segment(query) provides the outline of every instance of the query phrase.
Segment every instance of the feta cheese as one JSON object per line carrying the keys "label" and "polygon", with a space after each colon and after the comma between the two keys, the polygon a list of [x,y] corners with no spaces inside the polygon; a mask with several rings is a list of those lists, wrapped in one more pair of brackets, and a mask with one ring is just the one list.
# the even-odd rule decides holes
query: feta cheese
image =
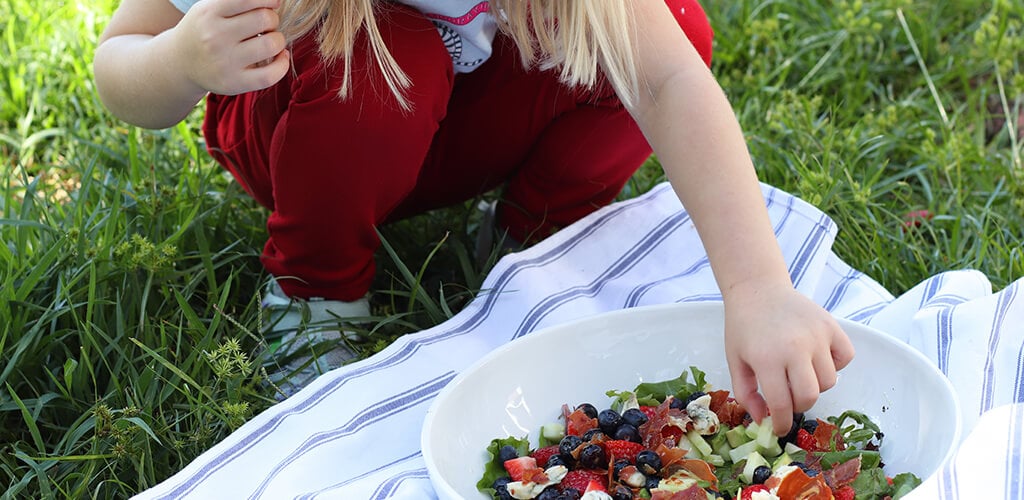
{"label": "feta cheese", "polygon": [[710,410],[711,396],[706,394],[697,398],[689,403],[686,408],[686,412],[694,423],[694,428],[702,435],[710,435],[718,431],[719,420],[716,414]]}
{"label": "feta cheese", "polygon": [[546,488],[557,484],[562,481],[568,471],[566,467],[561,465],[557,465],[544,470],[549,480],[549,481],[543,485],[532,482],[525,482],[517,481],[508,483],[506,489],[512,497],[521,500],[526,500],[535,498]]}
{"label": "feta cheese", "polygon": [[587,492],[582,496],[580,500],[613,500],[613,497],[607,493],[603,491],[595,490]]}
{"label": "feta cheese", "polygon": [[750,499],[753,500],[782,500],[774,492],[770,491],[756,491],[751,494]]}

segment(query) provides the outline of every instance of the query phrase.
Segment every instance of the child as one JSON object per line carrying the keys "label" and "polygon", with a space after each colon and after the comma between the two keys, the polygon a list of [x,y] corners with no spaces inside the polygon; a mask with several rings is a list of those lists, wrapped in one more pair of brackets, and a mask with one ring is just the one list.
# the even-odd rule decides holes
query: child
{"label": "child", "polygon": [[122,0],[96,50],[95,73],[100,96],[114,115],[142,127],[163,128],[179,122],[206,96],[204,132],[211,153],[270,214],[262,263],[276,279],[270,305],[284,311],[289,328],[299,324],[291,299],[317,311],[346,316],[365,314],[379,224],[461,201],[505,185],[497,223],[519,242],[539,239],[610,202],[653,149],[700,232],[726,305],[726,347],[735,396],[758,422],[770,411],[777,434],[789,432],[793,412],[807,410],[853,356],[853,347],[832,316],[794,289],[772,230],[756,175],[730,105],[710,72],[711,30],[696,0],[393,0]]}

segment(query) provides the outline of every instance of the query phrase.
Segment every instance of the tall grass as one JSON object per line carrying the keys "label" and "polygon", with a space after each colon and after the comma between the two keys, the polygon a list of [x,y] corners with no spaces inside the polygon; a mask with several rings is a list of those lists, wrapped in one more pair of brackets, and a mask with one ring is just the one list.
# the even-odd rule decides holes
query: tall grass
{"label": "tall grass", "polygon": [[[9,497],[124,497],[163,480],[274,401],[274,388],[264,383],[258,290],[265,276],[258,262],[265,214],[205,155],[197,115],[166,131],[143,131],[122,125],[105,112],[94,94],[90,65],[96,37],[117,3],[113,1],[0,0],[0,171],[0,481]],[[897,294],[936,272],[961,268],[982,269],[998,287],[1024,275],[1024,174],[1019,117],[1024,106],[1024,6],[1018,2],[890,0],[869,1],[743,0],[707,4],[717,31],[715,69],[743,125],[763,180],[807,199],[831,215],[841,227],[837,253]],[[380,252],[373,321],[360,348],[368,356],[400,335],[445,321],[471,299],[489,268],[473,259],[473,242],[479,217],[470,202],[381,229],[387,245]],[[654,158],[632,180],[621,196],[635,197],[663,179]],[[927,209],[934,217],[908,220],[907,213]]]}

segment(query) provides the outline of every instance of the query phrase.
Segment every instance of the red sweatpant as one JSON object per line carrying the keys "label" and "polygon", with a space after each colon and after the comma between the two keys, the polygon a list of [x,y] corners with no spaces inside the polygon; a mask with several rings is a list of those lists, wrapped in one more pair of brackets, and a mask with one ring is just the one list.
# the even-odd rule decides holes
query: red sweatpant
{"label": "red sweatpant", "polygon": [[[498,34],[491,59],[471,73],[455,76],[449,55],[431,21],[409,8],[393,8],[382,14],[379,25],[386,45],[414,84],[407,92],[413,111],[402,112],[370,62],[365,38],[357,39],[352,66],[353,85],[349,99],[341,100],[335,95],[341,82],[341,68],[327,66],[317,52],[313,35],[298,41],[293,48],[293,71],[277,84],[265,90],[234,96],[209,95],[203,129],[211,155],[232,173],[249,194],[271,211],[267,224],[269,235],[261,261],[289,296],[352,301],[367,293],[373,278],[378,224],[457,203],[506,184],[497,222],[519,241],[541,238],[611,202],[628,179],[651,154],[649,145],[608,84],[591,91],[569,88],[559,82],[556,71],[524,70],[513,42]],[[706,62],[710,64],[712,31],[697,0],[666,0],[680,25]]]}

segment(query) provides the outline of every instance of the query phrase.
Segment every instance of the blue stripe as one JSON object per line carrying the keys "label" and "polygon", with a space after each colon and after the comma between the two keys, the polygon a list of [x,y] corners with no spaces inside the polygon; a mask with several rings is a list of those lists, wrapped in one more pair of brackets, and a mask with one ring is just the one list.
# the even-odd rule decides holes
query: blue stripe
{"label": "blue stripe", "polygon": [[794,285],[798,285],[802,280],[808,268],[810,260],[816,255],[821,244],[826,235],[831,235],[835,225],[827,215],[822,214],[817,222],[817,226],[803,243],[803,245],[796,258],[790,266],[790,271],[791,279]]}
{"label": "blue stripe", "polygon": [[921,298],[918,309],[922,309],[925,305],[937,292],[940,288],[944,280],[944,275],[939,275],[930,279],[929,279],[924,292]]}
{"label": "blue stripe", "polygon": [[[635,307],[641,304],[642,299],[647,293],[663,283],[667,283],[687,277],[697,273],[709,266],[709,261],[705,253],[699,260],[681,272],[655,281],[637,286],[630,293],[624,303],[623,308]],[[789,201],[780,219],[776,224],[774,231],[776,238],[779,238],[787,221],[788,221],[793,210],[794,198],[790,196]],[[780,192],[775,189],[771,189],[766,197],[766,207],[770,210],[776,203],[775,197]],[[717,300],[721,300],[720,294]]]}
{"label": "blue stripe", "polygon": [[699,294],[687,296],[676,300],[676,303],[703,302],[710,301],[721,301],[723,296],[719,293],[716,294]]}
{"label": "blue stripe", "polygon": [[365,409],[343,425],[329,431],[318,432],[308,437],[305,442],[278,463],[263,479],[249,498],[257,498],[261,496],[276,476],[293,462],[320,446],[355,433],[364,428],[398,414],[431,399],[455,377],[455,372],[448,372],[442,376],[419,385],[403,393],[377,403]]}
{"label": "blue stripe", "polygon": [[677,229],[684,226],[690,219],[689,215],[685,212],[677,212],[666,219],[614,262],[610,267],[587,285],[572,287],[550,296],[539,303],[526,315],[513,336],[513,339],[521,337],[534,330],[545,317],[560,306],[582,296],[594,296],[610,281],[623,275],[638,264],[648,254]]}
{"label": "blue stripe", "polygon": [[948,376],[950,349],[950,345],[952,341],[952,313],[956,306],[942,308],[936,316],[936,327],[937,335],[936,358],[938,369]]}
{"label": "blue stripe", "polygon": [[1024,405],[1017,404],[1010,408],[1010,437],[1007,449],[1006,467],[1007,472],[1006,479],[1005,498],[1024,498],[1024,489],[1021,484],[1024,477],[1024,445],[1024,409]]}
{"label": "blue stripe", "polygon": [[380,466],[376,469],[368,471],[356,476],[348,478],[340,482],[311,493],[305,494],[297,498],[310,499],[330,491],[342,488],[379,472],[384,469],[412,460],[421,458],[422,454],[419,450],[414,453]]}
{"label": "blue stripe", "polygon": [[860,309],[851,314],[846,318],[852,321],[861,322],[865,324],[870,324],[871,321],[879,312],[890,304],[889,302],[881,302],[876,304],[870,305]]}
{"label": "blue stripe", "polygon": [[851,267],[850,269],[833,289],[824,304],[823,308],[829,311],[834,310],[845,296],[847,290],[862,274]]}
{"label": "blue stripe", "polygon": [[982,388],[982,399],[980,412],[988,411],[993,405],[995,380],[995,365],[1000,337],[1000,333],[1011,306],[1016,296],[1017,286],[1011,286],[999,294],[999,298],[991,327],[986,358]]}
{"label": "blue stripe", "polygon": [[1016,376],[1015,380],[1013,397],[1015,402],[1020,403],[1024,403],[1024,344],[1023,342],[1018,353]]}
{"label": "blue stripe", "polygon": [[290,409],[275,414],[265,423],[244,436],[240,436],[234,445],[213,457],[194,474],[186,478],[169,492],[156,498],[177,498],[185,496],[214,473],[253,447],[279,427],[288,416],[303,413],[315,407],[320,401],[339,389],[349,381],[383,370],[406,361],[423,345],[428,345],[465,334],[471,331],[488,317],[500,294],[516,275],[531,268],[541,266],[560,257],[617,217],[630,211],[655,203],[659,197],[671,191],[671,186],[664,185],[650,191],[647,196],[620,203],[609,210],[589,225],[581,229],[576,235],[537,258],[521,261],[505,270],[496,280],[492,292],[480,295],[481,308],[464,323],[434,335],[409,338],[400,350],[370,364],[356,368],[332,380],[323,387],[301,399],[294,397],[289,401],[297,401]]}
{"label": "blue stripe", "polygon": [[424,468],[414,470],[405,471],[390,478],[379,486],[377,490],[372,494],[370,498],[377,499],[382,499],[390,497],[401,485],[404,482],[409,479],[429,479],[428,471]]}

